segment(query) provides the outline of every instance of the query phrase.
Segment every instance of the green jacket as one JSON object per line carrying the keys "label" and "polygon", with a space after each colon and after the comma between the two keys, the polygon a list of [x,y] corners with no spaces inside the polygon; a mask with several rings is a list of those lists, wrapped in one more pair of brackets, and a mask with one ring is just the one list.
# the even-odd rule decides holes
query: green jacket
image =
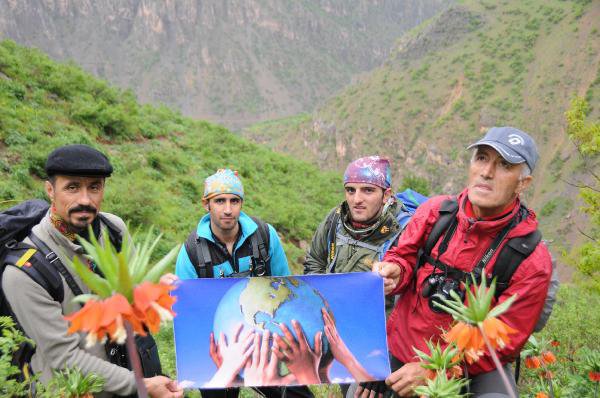
{"label": "green jacket", "polygon": [[[372,262],[380,260],[377,249],[389,239],[398,235],[401,228],[396,219],[396,215],[402,208],[396,200],[385,207],[378,221],[366,230],[360,231],[354,230],[350,222],[348,204],[344,201],[341,205],[333,209],[319,226],[308,249],[304,266],[304,274],[358,272],[371,271]],[[330,243],[328,237],[331,223],[334,213],[339,211],[341,215],[341,224],[338,229],[333,264],[330,264],[328,256]]]}

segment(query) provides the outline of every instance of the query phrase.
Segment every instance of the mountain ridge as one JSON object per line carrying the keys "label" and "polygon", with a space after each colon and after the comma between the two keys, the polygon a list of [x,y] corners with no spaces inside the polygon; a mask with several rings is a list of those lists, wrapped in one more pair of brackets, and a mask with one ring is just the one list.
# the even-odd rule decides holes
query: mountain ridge
{"label": "mountain ridge", "polygon": [[354,158],[377,153],[392,159],[394,185],[398,188],[406,177],[425,179],[437,193],[457,193],[464,185],[469,155],[464,149],[493,125],[513,125],[531,133],[538,143],[541,156],[533,188],[525,196],[526,201],[542,214],[542,228],[548,239],[562,245],[580,241],[576,226],[587,223],[574,209],[580,204],[576,190],[563,181],[575,181],[586,175],[566,135],[564,114],[575,94],[586,96],[592,108],[591,117],[599,116],[600,80],[600,3],[587,1],[505,1],[499,2],[467,0],[455,5],[407,33],[397,43],[396,48],[382,66],[360,76],[355,82],[339,92],[312,113],[258,124],[243,130],[243,135],[284,153],[294,154],[313,161],[325,169],[341,171]]}
{"label": "mountain ridge", "polygon": [[371,69],[385,59],[394,40],[400,33],[432,15],[447,4],[450,0],[331,0],[321,1],[301,0],[297,2],[196,0],[158,2],[147,0],[106,0],[101,2],[64,0],[50,0],[43,2],[25,0],[0,2],[0,37],[10,38],[23,45],[38,47],[58,60],[72,59],[87,70],[124,88],[132,88],[143,102],[161,102],[180,109],[184,114],[221,123],[230,127],[237,127],[248,122],[289,115],[302,111],[311,111],[316,103],[349,82],[354,73]]}

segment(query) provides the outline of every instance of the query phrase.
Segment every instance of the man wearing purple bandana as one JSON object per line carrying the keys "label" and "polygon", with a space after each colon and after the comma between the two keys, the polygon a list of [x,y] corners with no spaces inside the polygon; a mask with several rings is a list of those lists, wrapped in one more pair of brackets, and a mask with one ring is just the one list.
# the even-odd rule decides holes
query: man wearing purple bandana
{"label": "man wearing purple bandana", "polygon": [[319,226],[313,238],[304,263],[304,274],[325,273],[332,273],[370,271],[372,263],[379,260],[391,245],[390,238],[395,241],[402,230],[395,217],[402,207],[392,196],[390,164],[387,159],[377,156],[369,156],[355,160],[348,165],[344,174],[345,199],[340,205],[333,209]]}

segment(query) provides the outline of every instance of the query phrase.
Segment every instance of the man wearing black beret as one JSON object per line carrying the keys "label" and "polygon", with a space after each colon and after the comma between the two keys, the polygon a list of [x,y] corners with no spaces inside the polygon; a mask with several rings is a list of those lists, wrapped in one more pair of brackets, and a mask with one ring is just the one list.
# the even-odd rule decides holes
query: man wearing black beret
{"label": "man wearing black beret", "polygon": [[[51,203],[50,210],[37,226],[33,227],[30,235],[24,242],[45,254],[51,252],[59,259],[50,263],[60,271],[64,299],[58,301],[43,287],[20,269],[32,260],[19,261],[6,267],[2,275],[2,290],[18,322],[28,337],[35,341],[36,349],[30,362],[33,371],[40,376],[41,382],[47,382],[52,376],[52,371],[66,367],[81,369],[84,374],[93,373],[102,377],[105,382],[101,397],[127,396],[135,393],[136,387],[133,371],[109,362],[105,343],[86,344],[85,334],[67,334],[68,324],[64,316],[80,309],[80,304],[73,302],[75,295],[91,293],[89,289],[76,274],[70,272],[62,265],[77,256],[84,264],[89,262],[84,256],[84,251],[76,239],[77,235],[88,238],[89,225],[100,243],[108,239],[113,242],[128,234],[125,224],[119,217],[108,213],[100,213],[105,187],[105,179],[111,175],[113,169],[107,157],[96,149],[86,145],[68,145],[56,149],[48,156],[45,168],[48,178],[44,186]],[[184,394],[175,382],[164,376],[156,376],[143,379],[151,397],[180,397]]]}

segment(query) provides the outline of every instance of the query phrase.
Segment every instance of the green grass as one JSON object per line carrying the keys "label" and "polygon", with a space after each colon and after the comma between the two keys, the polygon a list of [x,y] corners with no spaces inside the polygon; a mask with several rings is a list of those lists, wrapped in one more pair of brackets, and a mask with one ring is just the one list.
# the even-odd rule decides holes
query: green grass
{"label": "green grass", "polygon": [[[593,386],[582,367],[582,363],[579,356],[584,348],[599,350],[598,344],[600,340],[600,310],[600,295],[577,284],[564,284],[560,288],[551,318],[546,326],[538,335],[557,341],[561,344],[553,350],[558,360],[551,368],[554,374],[554,381],[557,397],[592,397]],[[522,397],[533,397],[540,390],[537,372],[526,368],[522,362],[522,373],[519,388]]]}
{"label": "green grass", "polygon": [[[154,225],[165,234],[157,255],[164,254],[169,247],[182,242],[204,213],[200,203],[205,178],[220,168],[229,167],[239,171],[246,193],[243,210],[272,224],[287,242],[308,241],[323,216],[341,197],[340,177],[335,173],[321,171],[315,166],[271,151],[240,137],[217,125],[184,117],[169,108],[139,105],[131,91],[123,91],[91,76],[72,64],[57,64],[37,50],[23,48],[10,41],[2,41],[0,45],[0,192],[0,201],[5,207],[31,197],[44,198],[43,185],[45,159],[50,151],[61,145],[73,143],[89,144],[107,153],[115,169],[113,176],[108,180],[103,210],[113,212],[129,222],[132,228]],[[297,267],[301,252],[287,243],[293,265]]]}

